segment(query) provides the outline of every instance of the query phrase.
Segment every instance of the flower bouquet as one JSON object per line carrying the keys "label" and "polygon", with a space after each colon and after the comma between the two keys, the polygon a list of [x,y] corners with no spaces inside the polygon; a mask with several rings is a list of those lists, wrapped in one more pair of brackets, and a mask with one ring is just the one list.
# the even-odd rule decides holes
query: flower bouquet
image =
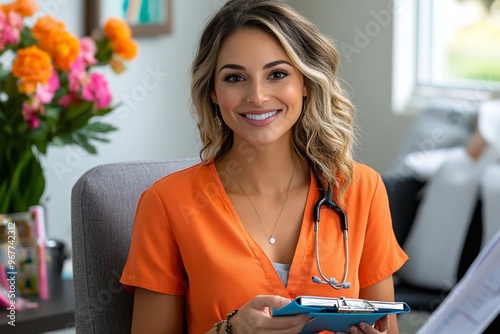
{"label": "flower bouquet", "polygon": [[[36,0],[18,0],[0,7],[0,213],[25,212],[30,206],[39,204],[45,185],[45,180],[40,162],[40,156],[46,154],[48,146],[78,145],[91,154],[96,154],[95,142],[107,142],[106,134],[117,129],[113,125],[97,120],[117,107],[111,105],[111,93],[104,75],[97,71],[99,67],[109,66],[118,74],[125,69],[126,62],[136,57],[138,45],[131,35],[131,29],[122,19],[112,18],[105,23],[99,35],[77,38],[66,29],[65,24],[47,15],[34,19],[37,9]],[[31,26],[25,23],[27,17],[33,22]]]}

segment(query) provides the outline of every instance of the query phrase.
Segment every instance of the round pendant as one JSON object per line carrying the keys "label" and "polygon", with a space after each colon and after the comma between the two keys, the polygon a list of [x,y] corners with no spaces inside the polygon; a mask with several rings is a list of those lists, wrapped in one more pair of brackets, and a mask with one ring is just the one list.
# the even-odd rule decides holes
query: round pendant
{"label": "round pendant", "polygon": [[272,235],[268,240],[270,244],[275,244],[276,241],[274,237]]}

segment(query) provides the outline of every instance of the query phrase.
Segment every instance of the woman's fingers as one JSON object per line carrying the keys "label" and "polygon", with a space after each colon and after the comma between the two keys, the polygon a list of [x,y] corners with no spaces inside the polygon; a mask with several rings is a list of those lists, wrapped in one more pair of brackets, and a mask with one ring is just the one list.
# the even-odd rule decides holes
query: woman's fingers
{"label": "woman's fingers", "polygon": [[290,299],[279,296],[273,295],[259,295],[255,297],[250,301],[250,305],[255,309],[261,310],[267,307],[272,309],[273,308],[275,309],[280,308],[290,303],[291,301]]}
{"label": "woman's fingers", "polygon": [[378,334],[383,333],[388,330],[389,326],[389,316],[387,315],[381,318],[372,326],[364,322],[362,322],[357,326],[351,326],[350,329],[350,334]]}
{"label": "woman's fingers", "polygon": [[231,321],[233,328],[238,329],[242,332],[257,333],[271,331],[278,333],[299,333],[304,325],[312,319],[308,316],[303,314],[294,316],[278,317],[272,318],[272,309],[278,309],[290,303],[289,299],[278,296],[265,295],[255,297],[240,309]]}

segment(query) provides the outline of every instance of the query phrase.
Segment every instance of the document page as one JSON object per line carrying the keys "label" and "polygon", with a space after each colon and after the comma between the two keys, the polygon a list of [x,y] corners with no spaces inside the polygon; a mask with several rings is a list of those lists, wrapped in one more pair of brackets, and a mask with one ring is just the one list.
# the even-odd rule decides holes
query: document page
{"label": "document page", "polygon": [[500,312],[500,232],[497,232],[495,236],[490,240],[474,261],[466,273],[436,310],[431,315],[423,326],[418,330],[417,334],[431,333],[435,334],[460,333],[478,334],[483,332],[491,322]]}

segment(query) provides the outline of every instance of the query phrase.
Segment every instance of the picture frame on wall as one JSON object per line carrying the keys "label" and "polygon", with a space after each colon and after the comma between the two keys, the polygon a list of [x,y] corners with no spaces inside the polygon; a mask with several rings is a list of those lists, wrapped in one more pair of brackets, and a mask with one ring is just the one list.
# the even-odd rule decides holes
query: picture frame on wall
{"label": "picture frame on wall", "polygon": [[139,36],[152,36],[171,33],[172,24],[172,0],[85,0],[86,22],[85,32],[89,35],[96,29],[100,28],[109,17],[116,17],[124,19],[130,25],[134,37]]}

